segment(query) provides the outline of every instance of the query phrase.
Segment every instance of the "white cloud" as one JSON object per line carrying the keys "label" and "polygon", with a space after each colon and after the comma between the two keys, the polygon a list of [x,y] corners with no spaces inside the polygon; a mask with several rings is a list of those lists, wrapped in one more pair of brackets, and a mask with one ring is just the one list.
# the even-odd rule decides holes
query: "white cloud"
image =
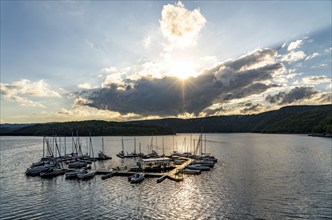
{"label": "white cloud", "polygon": [[285,61],[290,63],[300,60],[304,59],[306,56],[306,54],[302,51],[296,51],[298,52],[291,51],[291,52],[287,54],[281,58],[281,61]]}
{"label": "white cloud", "polygon": [[56,92],[51,90],[47,84],[42,80],[40,80],[36,82],[30,82],[32,81],[26,79],[22,79],[11,84],[0,83],[0,87],[1,93],[4,97],[7,100],[18,103],[21,105],[25,106],[40,107],[44,108],[45,106],[37,102],[35,102],[26,98],[27,96],[30,97],[60,97],[60,94]]}
{"label": "white cloud", "polygon": [[303,43],[303,40],[297,40],[295,41],[290,43],[287,49],[289,50],[287,51],[290,51],[300,47]]}
{"label": "white cloud", "polygon": [[163,35],[170,45],[169,44],[170,48],[184,48],[190,46],[195,45],[199,34],[203,27],[205,26],[206,20],[202,14],[201,14],[199,9],[195,9],[192,11],[190,11],[184,7],[184,6],[180,1],[174,5],[168,4],[163,6],[162,14],[162,18],[160,22],[160,28]]}

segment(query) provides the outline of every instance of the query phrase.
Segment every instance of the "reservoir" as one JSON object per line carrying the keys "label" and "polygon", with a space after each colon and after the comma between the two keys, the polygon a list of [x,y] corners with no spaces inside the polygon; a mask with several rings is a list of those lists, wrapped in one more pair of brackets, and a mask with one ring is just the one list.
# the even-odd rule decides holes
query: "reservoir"
{"label": "reservoir", "polygon": [[[47,179],[26,176],[24,172],[32,163],[39,160],[43,153],[43,137],[16,137],[2,136],[0,144],[1,169],[0,182],[0,219],[162,219],[328,219],[332,217],[332,168],[331,138],[311,137],[304,135],[232,133],[234,134],[207,134],[206,150],[214,155],[218,160],[213,169],[200,175],[186,175],[182,183],[166,180],[158,184],[155,178],[148,178],[140,184],[135,185],[128,183],[127,178],[117,176],[104,180],[98,175],[89,180],[68,180],[63,176]],[[199,139],[199,134],[179,134],[175,136],[155,136],[153,140],[154,149],[160,153],[169,154],[175,150],[180,152],[188,150]],[[95,168],[107,169],[118,166],[128,166],[135,165],[137,161],[131,158],[122,159],[115,156],[121,149],[122,137],[106,136],[104,140],[105,153],[113,157],[112,160],[94,162]],[[151,136],[138,136],[136,142],[141,145],[142,153],[148,153],[148,146],[151,142]],[[132,152],[134,148],[134,137],[124,137],[125,152]],[[96,154],[101,150],[101,137],[92,137],[93,147]],[[71,137],[66,137],[66,150],[68,154],[71,150]],[[83,153],[87,151],[84,147],[87,140],[81,136]],[[164,141],[164,149],[161,148]],[[191,136],[193,140],[190,145]]]}

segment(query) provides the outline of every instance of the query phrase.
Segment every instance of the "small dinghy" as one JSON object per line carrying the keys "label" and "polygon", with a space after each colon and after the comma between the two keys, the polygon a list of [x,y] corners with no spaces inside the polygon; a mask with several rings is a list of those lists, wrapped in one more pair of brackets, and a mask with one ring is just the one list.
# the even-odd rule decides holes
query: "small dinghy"
{"label": "small dinghy", "polygon": [[131,183],[138,183],[142,182],[145,178],[145,174],[143,173],[135,173],[135,174],[128,178],[128,179],[130,182]]}

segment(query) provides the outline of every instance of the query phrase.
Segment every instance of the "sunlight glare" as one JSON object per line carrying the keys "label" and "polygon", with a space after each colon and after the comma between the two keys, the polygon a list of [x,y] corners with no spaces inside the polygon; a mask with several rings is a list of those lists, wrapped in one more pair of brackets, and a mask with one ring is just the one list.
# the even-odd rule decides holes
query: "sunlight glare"
{"label": "sunlight glare", "polygon": [[183,80],[184,80],[190,77],[193,77],[197,76],[197,72],[195,71],[194,64],[189,62],[175,62],[171,65],[170,70],[170,74],[171,74]]}

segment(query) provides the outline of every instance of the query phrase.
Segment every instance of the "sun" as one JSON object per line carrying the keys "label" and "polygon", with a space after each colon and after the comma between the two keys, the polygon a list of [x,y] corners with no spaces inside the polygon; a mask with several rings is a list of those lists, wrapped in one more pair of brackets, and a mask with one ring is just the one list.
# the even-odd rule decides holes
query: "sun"
{"label": "sun", "polygon": [[179,61],[177,62],[173,62],[170,66],[170,68],[169,73],[172,75],[184,80],[190,77],[194,77],[198,75],[195,69],[195,65],[194,64],[190,62]]}

